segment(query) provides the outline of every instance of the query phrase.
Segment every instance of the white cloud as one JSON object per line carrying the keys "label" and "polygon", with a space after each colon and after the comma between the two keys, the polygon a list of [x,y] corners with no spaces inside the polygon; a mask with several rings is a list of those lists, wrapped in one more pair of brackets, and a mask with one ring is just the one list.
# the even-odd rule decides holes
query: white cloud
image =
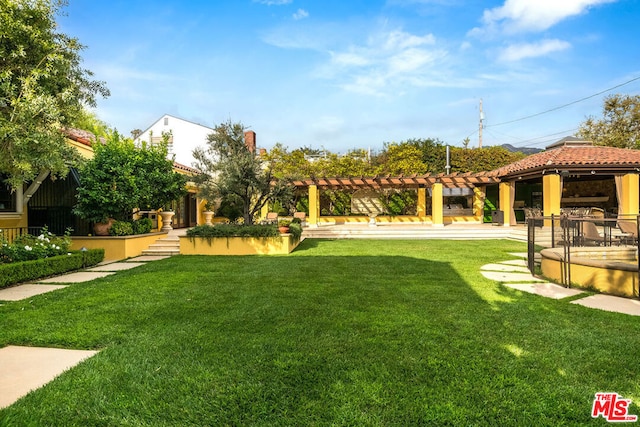
{"label": "white cloud", "polygon": [[322,77],[336,80],[338,86],[348,91],[370,95],[384,95],[388,93],[400,93],[392,89],[404,84],[412,86],[424,86],[424,76],[429,74],[437,59],[445,57],[447,53],[442,49],[434,47],[436,40],[432,34],[416,35],[399,30],[378,33],[370,37],[366,43],[359,45],[353,45],[343,51],[330,51],[330,62],[322,67],[319,73]]}
{"label": "white cloud", "polygon": [[482,19],[484,27],[480,28],[474,28],[470,33],[477,35],[498,30],[503,30],[509,33],[524,32],[534,32],[543,31],[570,17],[585,13],[590,9],[598,5],[615,2],[616,0],[506,0],[503,6],[485,10]]}
{"label": "white cloud", "polygon": [[293,15],[293,19],[298,20],[306,18],[310,15],[309,14],[306,10],[302,9],[298,9]]}
{"label": "white cloud", "polygon": [[565,50],[570,48],[571,44],[565,41],[554,39],[548,39],[533,43],[513,44],[504,49],[499,56],[499,60],[508,62],[517,61],[523,59],[544,56],[550,53]]}

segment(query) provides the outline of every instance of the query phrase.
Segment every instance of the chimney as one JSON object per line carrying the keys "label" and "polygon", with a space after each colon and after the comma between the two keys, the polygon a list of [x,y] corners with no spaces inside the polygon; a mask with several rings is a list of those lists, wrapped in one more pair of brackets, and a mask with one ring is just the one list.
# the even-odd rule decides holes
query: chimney
{"label": "chimney", "polygon": [[251,153],[255,153],[256,149],[256,133],[253,131],[245,131],[244,134],[245,139],[245,143],[248,149]]}

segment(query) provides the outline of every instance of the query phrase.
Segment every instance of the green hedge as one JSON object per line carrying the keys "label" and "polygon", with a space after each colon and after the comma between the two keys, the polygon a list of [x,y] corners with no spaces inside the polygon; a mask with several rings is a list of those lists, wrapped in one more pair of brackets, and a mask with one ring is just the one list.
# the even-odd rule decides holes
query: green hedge
{"label": "green hedge", "polygon": [[97,264],[104,259],[104,249],[91,249],[83,253],[77,250],[68,255],[63,255],[35,260],[5,264],[0,264],[0,288],[22,282],[39,279],[64,273]]}
{"label": "green hedge", "polygon": [[[276,225],[247,225],[225,224],[216,224],[215,226],[205,225],[199,225],[188,230],[186,235],[190,237],[203,237],[207,238],[220,237],[278,237],[280,234]],[[299,239],[303,230],[300,225],[292,222],[289,226],[290,232],[295,238]]]}

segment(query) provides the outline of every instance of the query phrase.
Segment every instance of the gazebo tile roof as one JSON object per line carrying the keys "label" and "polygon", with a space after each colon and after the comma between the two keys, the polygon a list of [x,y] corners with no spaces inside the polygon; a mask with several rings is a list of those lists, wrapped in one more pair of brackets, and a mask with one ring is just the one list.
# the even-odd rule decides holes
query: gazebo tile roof
{"label": "gazebo tile roof", "polygon": [[491,174],[498,177],[504,177],[529,171],[548,169],[574,167],[624,167],[635,168],[640,166],[640,150],[627,149],[612,147],[583,145],[585,146],[563,146],[531,155],[519,161],[492,171]]}

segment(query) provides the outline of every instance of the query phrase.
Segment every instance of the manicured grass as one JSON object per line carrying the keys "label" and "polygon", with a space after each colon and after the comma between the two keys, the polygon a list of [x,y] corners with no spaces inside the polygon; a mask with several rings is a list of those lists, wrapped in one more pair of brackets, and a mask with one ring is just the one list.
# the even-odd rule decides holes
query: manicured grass
{"label": "manicured grass", "polygon": [[[507,241],[339,241],[305,240],[290,256],[211,257],[183,256],[155,262],[99,280],[0,307],[0,344],[102,349],[99,354],[0,413],[0,425],[130,426],[273,425],[562,425],[607,424],[603,419],[591,420],[591,407],[595,392],[612,391],[637,402],[640,398],[639,354],[640,321],[634,317],[595,310],[515,291],[483,278],[478,269],[484,264],[513,258],[507,252],[525,250],[525,244]],[[640,408],[634,403],[629,413],[640,414]]]}

